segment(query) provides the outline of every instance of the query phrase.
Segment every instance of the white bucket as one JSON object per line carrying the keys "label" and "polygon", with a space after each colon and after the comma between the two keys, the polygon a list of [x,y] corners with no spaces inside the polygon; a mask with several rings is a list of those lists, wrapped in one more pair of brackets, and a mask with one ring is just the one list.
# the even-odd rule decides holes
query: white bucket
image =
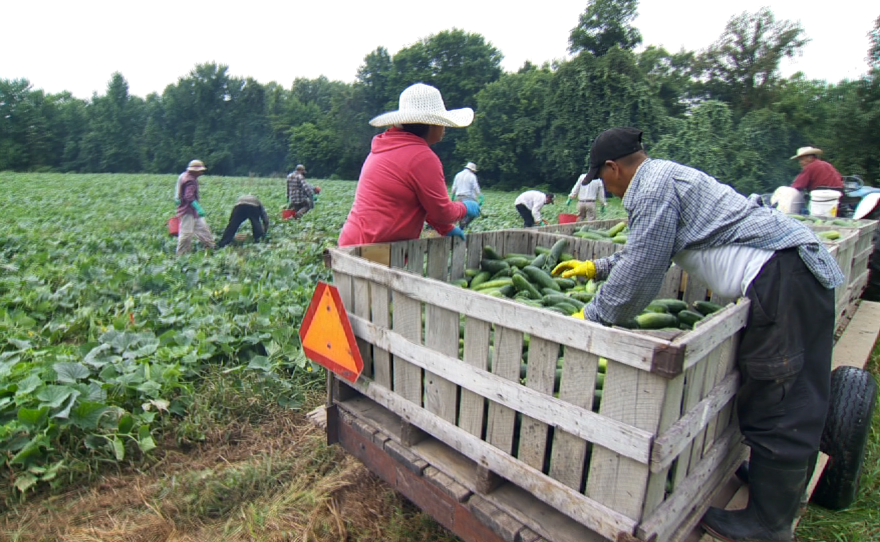
{"label": "white bucket", "polygon": [[837,212],[839,200],[842,196],[841,192],[834,190],[815,190],[810,193],[810,198],[809,211],[811,216],[833,217],[837,217]]}

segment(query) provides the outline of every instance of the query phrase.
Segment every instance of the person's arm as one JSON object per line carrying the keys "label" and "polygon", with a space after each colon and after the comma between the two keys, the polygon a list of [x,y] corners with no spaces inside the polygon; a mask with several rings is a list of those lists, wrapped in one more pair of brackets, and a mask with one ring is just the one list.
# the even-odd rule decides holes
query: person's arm
{"label": "person's arm", "polygon": [[538,223],[541,221],[541,210],[545,203],[545,201],[538,201],[533,204],[532,209],[532,214],[535,222]]}
{"label": "person's arm", "polygon": [[808,188],[810,184],[811,178],[811,171],[808,167],[803,170],[796,178],[790,187],[800,190],[804,190]]}
{"label": "person's arm", "polygon": [[451,230],[455,222],[466,216],[467,209],[464,203],[459,201],[451,201],[447,192],[441,164],[438,158],[433,153],[425,154],[422,159],[413,163],[412,170],[415,181],[413,185],[420,205],[424,208],[427,214],[426,221],[440,233],[444,235]]}
{"label": "person's arm", "polygon": [[660,288],[666,272],[670,266],[680,212],[678,199],[672,192],[662,197],[642,197],[630,214],[630,232],[624,249],[610,257],[595,261],[597,279],[608,277],[599,292],[584,309],[584,318],[606,324],[619,323],[635,317],[653,300]]}
{"label": "person's arm", "polygon": [[185,181],[181,186],[181,191],[180,196],[181,204],[186,205],[191,205],[196,199],[196,183],[192,181]]}

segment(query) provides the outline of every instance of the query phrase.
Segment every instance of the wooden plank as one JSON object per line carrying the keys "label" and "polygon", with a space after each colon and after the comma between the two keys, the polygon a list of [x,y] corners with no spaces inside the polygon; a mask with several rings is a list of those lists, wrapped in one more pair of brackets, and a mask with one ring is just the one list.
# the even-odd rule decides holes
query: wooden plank
{"label": "wooden plank", "polygon": [[726,307],[698,323],[694,330],[681,336],[675,343],[685,347],[684,362],[685,370],[697,363],[738,331],[745,326],[748,318],[749,304],[748,299],[743,298],[734,305]]}
{"label": "wooden plank", "polygon": [[366,259],[386,266],[390,264],[390,260],[391,244],[385,243],[378,243],[380,244],[364,245],[359,246],[360,252],[360,256]]}
{"label": "wooden plank", "polygon": [[[718,348],[722,351],[721,360],[718,361],[723,370],[719,374],[719,382],[733,374],[738,374],[738,360],[737,353],[741,332],[739,332]],[[730,424],[737,423],[733,412],[735,408],[735,400],[731,400],[727,405],[723,407],[716,417],[715,436],[716,441],[726,430]]]}
{"label": "wooden plank", "polygon": [[[425,345],[435,351],[453,357],[458,358],[459,320],[458,313],[428,304],[426,308]],[[455,423],[457,412],[457,387],[441,376],[443,372],[425,374],[426,409],[449,422]],[[431,239],[428,245],[427,265],[426,272],[428,277],[443,281],[447,280],[450,245],[451,239],[446,238]]]}
{"label": "wooden plank", "polygon": [[[658,427],[665,397],[667,379],[641,371],[609,359],[607,366],[602,400],[600,406],[600,414],[654,434]],[[648,466],[597,444],[593,448],[586,490],[588,496],[636,520],[641,519],[649,473]]]}
{"label": "wooden plank", "polygon": [[417,300],[488,321],[494,321],[498,314],[504,314],[505,324],[509,327],[568,346],[590,351],[598,355],[647,371],[651,369],[655,349],[667,347],[669,342],[637,333],[604,326],[592,322],[575,319],[509,300],[480,295],[453,285],[431,280],[426,280],[392,268],[385,268],[352,256],[330,249],[333,256],[333,267],[339,271],[386,285]]}
{"label": "wooden plank", "polygon": [[682,300],[691,305],[694,301],[701,300],[705,300],[707,296],[708,288],[706,284],[691,276],[687,276],[686,283]]}
{"label": "wooden plank", "polygon": [[[402,337],[417,344],[421,342],[421,303],[398,291],[392,289],[392,299],[394,304],[393,319],[392,324],[394,331]],[[422,405],[422,373],[420,368],[396,356],[393,361],[394,391],[415,404]]]}
{"label": "wooden plank", "polygon": [[[711,388],[707,390],[705,397],[709,395],[724,379],[732,369],[731,365],[727,362],[733,357],[729,355],[730,351],[735,347],[732,340],[729,339],[717,347],[712,359],[716,368]],[[723,425],[725,430],[729,422],[729,418],[721,422],[722,413],[720,412],[712,417],[706,427],[703,450],[705,454],[714,443],[717,436],[725,431],[719,431],[718,424]]]}
{"label": "wooden plank", "polygon": [[[464,362],[483,371],[488,371],[488,364],[490,324],[479,319],[468,317],[465,323],[465,333]],[[485,400],[482,396],[462,387],[460,404],[458,425],[463,429],[473,435],[481,437],[483,430]]]}
{"label": "wooden plank", "polygon": [[[371,313],[371,320],[375,325],[387,329],[391,329],[391,319],[389,302],[390,296],[390,292],[386,286],[373,283],[370,284],[370,295],[372,304]],[[374,374],[373,378],[380,384],[388,388],[392,388],[392,375],[391,356],[387,351],[375,346],[373,349],[373,370]]]}
{"label": "wooden plank", "polygon": [[404,420],[411,422],[468,457],[479,457],[482,464],[509,480],[516,480],[518,485],[549,505],[596,532],[611,539],[616,539],[621,532],[634,533],[637,524],[626,516],[579,493],[512,457],[508,454],[434,415],[367,379],[360,379],[353,384],[357,390],[385,408],[400,414]]}
{"label": "wooden plank", "polygon": [[[705,375],[706,363],[701,363],[688,368],[685,372],[685,386],[683,403],[682,407],[684,412],[689,412],[701,400],[703,382]],[[684,480],[688,473],[690,468],[690,463],[691,451],[693,447],[692,441],[687,444],[679,455],[673,474],[673,488],[677,487],[680,482]]]}
{"label": "wooden plank", "polygon": [[873,347],[877,340],[878,336],[880,317],[880,303],[862,300],[854,316],[845,329],[843,334],[834,347],[832,355],[832,369],[842,366],[864,367],[871,354]]}
{"label": "wooden plank", "polygon": [[[712,352],[705,358],[704,362],[706,366],[702,389],[700,393],[700,400],[704,399],[711,391],[715,387],[718,371],[717,363],[720,358],[719,354],[717,350]],[[691,465],[697,465],[702,458],[706,450],[706,443],[710,434],[708,426],[707,428],[699,431],[694,438],[693,445],[691,449],[691,457],[690,461]],[[711,433],[711,440],[715,440],[714,427]]]}
{"label": "wooden plank", "polygon": [[[531,338],[528,353],[527,387],[548,396],[553,396],[557,357],[559,350],[559,345],[540,338]],[[543,470],[546,453],[548,430],[547,424],[528,416],[523,416],[521,428],[518,457],[527,464],[539,470]]]}
{"label": "wooden plank", "polygon": [[665,275],[660,290],[657,295],[657,298],[673,298],[678,299],[681,288],[682,275],[683,271],[681,267],[674,265],[669,268],[669,269]]}
{"label": "wooden plank", "polygon": [[[683,373],[667,383],[665,398],[658,427],[656,433],[663,434],[681,417],[681,407],[684,389],[685,374]],[[644,506],[641,517],[645,517],[651,514],[665,499],[667,482],[669,478],[670,465],[655,471],[653,469],[649,477]]]}
{"label": "wooden plank", "polygon": [[449,276],[450,281],[459,279],[465,277],[467,243],[456,238],[452,240]]}
{"label": "wooden plank", "polygon": [[[369,320],[371,316],[370,285],[369,281],[359,278],[353,278],[354,313],[358,316]],[[372,344],[357,338],[358,345],[363,362],[363,370],[362,374],[371,378],[373,377],[372,359]]]}
{"label": "wooden plank", "polygon": [[[559,399],[586,410],[592,410],[593,394],[598,366],[598,356],[585,351],[572,348],[565,348]],[[556,429],[551,452],[550,476],[571,488],[580,491],[583,486],[584,468],[587,446],[586,441],[568,432]]]}
{"label": "wooden plank", "polygon": [[659,435],[654,442],[651,461],[651,470],[655,473],[669,466],[685,449],[693,440],[695,434],[706,428],[710,420],[716,416],[721,409],[734,399],[739,386],[739,375],[737,371],[728,376],[710,392],[708,396],[692,408],[688,410],[686,414]]}
{"label": "wooden plank", "polygon": [[522,333],[496,324],[494,334],[494,353],[491,372],[502,380],[494,393],[485,388],[479,389],[461,384],[465,387],[485,397],[490,398],[486,441],[509,454],[513,454],[513,440],[516,411],[520,409],[500,400],[506,398],[504,389],[509,389],[508,393],[513,396],[513,391],[521,386],[513,386],[507,382],[518,383],[522,348]]}
{"label": "wooden plank", "polygon": [[[519,384],[519,362],[522,345],[521,333],[496,325],[495,344],[495,358],[492,364],[492,373],[483,371],[456,359],[415,344],[396,333],[380,328],[356,316],[351,316],[351,323],[355,334],[391,352],[401,362],[408,361],[415,366],[433,372],[443,372],[453,383],[490,399],[489,436],[493,434],[492,405],[516,411],[574,434],[585,440],[599,444],[621,455],[647,465],[650,458],[650,446],[654,432],[590,411],[541,393]],[[653,378],[640,380],[628,394],[616,400],[627,404],[626,408],[636,415],[650,409],[649,400],[631,401],[632,397],[639,394],[661,396],[654,388],[654,384],[662,384],[666,380],[651,374]],[[507,426],[496,428],[498,438],[507,437]],[[512,421],[509,434],[512,439]],[[496,412],[505,412],[497,407]],[[621,368],[628,366],[617,364]]]}

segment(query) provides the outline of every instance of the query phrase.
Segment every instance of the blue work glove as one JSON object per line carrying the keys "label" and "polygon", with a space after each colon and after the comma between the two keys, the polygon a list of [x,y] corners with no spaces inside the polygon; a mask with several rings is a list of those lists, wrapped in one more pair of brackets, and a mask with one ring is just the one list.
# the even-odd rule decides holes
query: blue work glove
{"label": "blue work glove", "polygon": [[566,205],[567,207],[570,206],[571,202],[572,202],[572,198],[570,196],[566,201]]}
{"label": "blue work glove", "polygon": [[464,232],[459,226],[456,226],[445,235],[447,236],[453,236],[458,237],[463,240],[467,240]]}
{"label": "blue work glove", "polygon": [[452,202],[453,201],[456,201],[456,196],[454,193],[451,197]]}
{"label": "blue work glove", "polygon": [[478,203],[482,206],[484,202],[484,198],[483,194],[480,194],[478,197]]}
{"label": "blue work glove", "polygon": [[174,202],[176,203],[174,204],[179,206],[180,204],[181,203],[179,198],[175,198]]}
{"label": "blue work glove", "polygon": [[205,212],[204,211],[198,202],[199,201],[194,201],[190,204],[196,211],[199,217],[203,217],[205,216]]}
{"label": "blue work glove", "polygon": [[469,218],[474,218],[480,215],[480,205],[476,202],[471,200],[467,200],[463,202],[467,208],[467,212],[466,217]]}

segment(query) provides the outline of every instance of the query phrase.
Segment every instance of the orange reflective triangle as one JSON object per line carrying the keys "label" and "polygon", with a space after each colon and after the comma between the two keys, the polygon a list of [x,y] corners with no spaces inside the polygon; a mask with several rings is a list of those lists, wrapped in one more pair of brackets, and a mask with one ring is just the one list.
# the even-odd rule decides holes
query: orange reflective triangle
{"label": "orange reflective triangle", "polygon": [[300,328],[300,336],[303,350],[307,357],[343,378],[352,382],[356,381],[363,369],[363,362],[348,317],[337,288],[323,281],[319,281]]}

